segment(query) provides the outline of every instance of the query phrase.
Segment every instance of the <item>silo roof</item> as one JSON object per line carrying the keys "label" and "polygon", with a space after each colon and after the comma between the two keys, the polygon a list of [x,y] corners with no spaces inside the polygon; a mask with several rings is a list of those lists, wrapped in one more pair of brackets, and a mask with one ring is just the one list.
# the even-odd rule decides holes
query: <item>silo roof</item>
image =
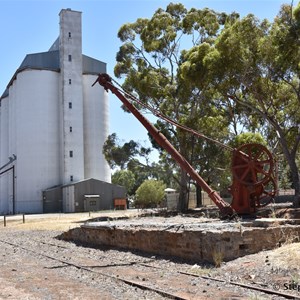
{"label": "silo roof", "polygon": [[59,51],[49,51],[47,52],[38,53],[30,54],[26,55],[25,59],[23,61],[18,69],[17,69],[9,83],[6,89],[0,98],[0,100],[3,98],[7,97],[9,94],[9,87],[16,78],[17,74],[22,71],[26,69],[31,69],[50,70],[60,72]]}
{"label": "silo roof", "polygon": [[46,52],[31,54],[26,55],[25,59],[23,61],[17,71],[21,71],[24,69],[30,68],[39,69],[44,69],[48,70],[59,71],[60,69],[59,55],[59,51],[49,51],[51,52]]}
{"label": "silo roof", "polygon": [[[22,71],[27,69],[48,70],[53,71],[60,72],[60,62],[59,49],[54,51],[50,51],[38,53],[30,54],[26,55],[25,59],[23,61],[18,69],[17,69],[9,83],[6,89],[0,98],[0,100],[8,96],[9,94],[9,87],[13,82],[16,78],[18,73]],[[103,62],[85,55],[82,55],[82,66],[83,74],[94,74],[98,75],[100,73],[106,73],[106,63]]]}
{"label": "silo roof", "polygon": [[98,75],[100,73],[106,73],[106,63],[103,62],[85,55],[82,55],[82,64],[83,64],[82,68],[83,74],[94,74]]}

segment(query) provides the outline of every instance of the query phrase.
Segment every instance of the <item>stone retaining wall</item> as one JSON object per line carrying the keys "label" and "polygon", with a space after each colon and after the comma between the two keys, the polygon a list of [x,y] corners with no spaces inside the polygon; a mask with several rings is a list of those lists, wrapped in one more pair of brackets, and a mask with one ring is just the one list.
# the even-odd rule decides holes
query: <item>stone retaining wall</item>
{"label": "stone retaining wall", "polygon": [[84,225],[79,228],[74,228],[62,235],[62,239],[97,245],[105,245],[133,250],[139,250],[154,254],[163,255],[181,258],[199,262],[207,262],[214,263],[218,260],[228,261],[244,255],[256,253],[263,250],[267,250],[275,248],[287,242],[299,241],[300,229],[300,225],[284,225],[272,226],[267,228],[238,226],[238,223],[232,230],[213,230],[209,231],[205,230],[186,230],[178,232],[171,232],[167,230],[160,230],[123,228],[119,228],[110,224],[94,226]]}

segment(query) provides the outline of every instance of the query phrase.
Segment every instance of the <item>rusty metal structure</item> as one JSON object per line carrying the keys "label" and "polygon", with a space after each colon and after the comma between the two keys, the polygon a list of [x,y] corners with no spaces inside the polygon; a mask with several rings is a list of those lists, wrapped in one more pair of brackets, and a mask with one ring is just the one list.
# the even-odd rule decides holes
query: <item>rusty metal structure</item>
{"label": "rusty metal structure", "polygon": [[238,214],[252,214],[256,212],[257,208],[265,206],[271,202],[275,195],[277,187],[274,177],[274,163],[272,155],[267,148],[260,144],[251,143],[253,144],[246,144],[233,151],[232,162],[231,166],[232,172],[233,182],[230,188],[230,190],[233,199],[231,205]]}
{"label": "rusty metal structure", "polygon": [[[274,179],[274,164],[272,156],[267,148],[259,144],[247,144],[235,149],[225,145],[221,145],[233,152],[232,163],[231,167],[232,171],[233,182],[229,190],[232,195],[232,203],[230,204],[220,197],[220,195],[209,186],[198,173],[157,128],[149,122],[131,102],[129,99],[134,99],[134,97],[114,85],[110,76],[105,73],[101,73],[98,77],[93,86],[98,83],[107,91],[109,90],[118,97],[125,107],[136,117],[152,136],[159,145],[166,150],[185,172],[204,190],[219,209],[222,217],[234,217],[236,214],[241,215],[247,215],[255,213],[259,207],[265,206],[275,197],[276,183]],[[214,142],[220,145],[221,143],[205,136],[181,125],[157,112],[154,115],[161,117],[174,125],[186,130],[196,135]]]}

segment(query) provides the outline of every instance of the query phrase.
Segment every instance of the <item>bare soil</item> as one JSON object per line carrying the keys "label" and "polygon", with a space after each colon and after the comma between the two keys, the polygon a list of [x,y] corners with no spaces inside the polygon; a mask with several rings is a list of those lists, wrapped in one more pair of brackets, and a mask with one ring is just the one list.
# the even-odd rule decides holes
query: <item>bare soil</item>
{"label": "bare soil", "polygon": [[[0,217],[0,261],[1,265],[0,280],[0,299],[132,299],[167,299],[166,295],[126,283],[117,278],[125,278],[130,281],[148,285],[185,299],[291,299],[283,294],[289,294],[296,299],[300,299],[300,243],[286,244],[271,251],[264,251],[224,263],[220,257],[220,267],[210,266],[205,266],[200,263],[181,261],[172,258],[152,256],[145,253],[138,253],[128,252],[120,249],[96,248],[70,243],[56,239],[62,232],[81,225],[85,221],[103,216],[116,217],[125,216],[130,218],[136,215],[137,211],[115,212],[72,214],[63,214],[26,216],[23,224],[22,216],[8,217],[4,228],[3,217]],[[281,293],[283,295],[276,295],[231,284],[230,282],[240,283]],[[181,275],[186,272],[195,275],[195,277]],[[209,280],[209,278],[219,279],[219,281]],[[78,264],[86,268],[78,268]]]}

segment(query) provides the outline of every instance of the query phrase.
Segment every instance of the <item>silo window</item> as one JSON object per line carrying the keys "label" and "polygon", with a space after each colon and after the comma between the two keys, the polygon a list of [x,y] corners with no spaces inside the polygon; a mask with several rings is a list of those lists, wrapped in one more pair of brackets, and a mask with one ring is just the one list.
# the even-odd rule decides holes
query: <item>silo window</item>
{"label": "silo window", "polygon": [[73,175],[70,176],[70,181],[73,181]]}
{"label": "silo window", "polygon": [[68,55],[68,61],[70,61],[71,63],[72,59],[72,55]]}
{"label": "silo window", "polygon": [[70,126],[69,131],[72,132],[72,126]]}
{"label": "silo window", "polygon": [[69,109],[72,109],[72,102],[69,102]]}
{"label": "silo window", "polygon": [[69,80],[69,84],[72,84],[72,80],[70,78]]}
{"label": "silo window", "polygon": [[72,157],[73,157],[73,151],[69,151],[69,156]]}

